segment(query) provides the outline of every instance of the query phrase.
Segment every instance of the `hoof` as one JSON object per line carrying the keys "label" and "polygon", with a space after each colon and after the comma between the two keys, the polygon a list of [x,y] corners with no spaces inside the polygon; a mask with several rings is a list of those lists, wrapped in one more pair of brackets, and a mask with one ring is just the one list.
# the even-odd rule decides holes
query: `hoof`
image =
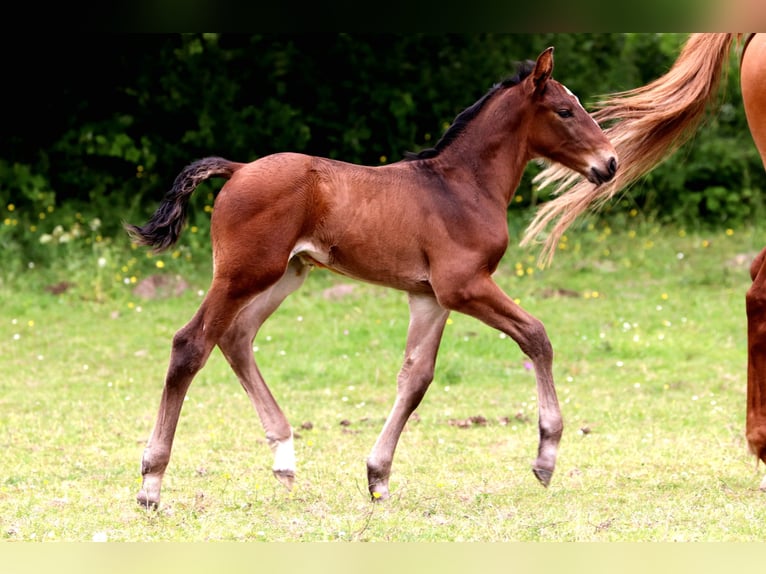
{"label": "hoof", "polygon": [[389,490],[386,484],[376,483],[368,486],[372,502],[382,502],[390,498]]}
{"label": "hoof", "polygon": [[532,468],[533,472],[535,476],[538,480],[544,487],[548,487],[553,474],[550,470],[539,468]]}
{"label": "hoof", "polygon": [[383,502],[389,499],[390,495],[387,491],[383,492],[377,491],[373,491],[371,494],[371,501],[376,503],[377,502]]}
{"label": "hoof", "polygon": [[294,484],[295,476],[294,471],[290,470],[273,470],[274,475],[280,483],[284,485],[288,490],[292,490]]}
{"label": "hoof", "polygon": [[138,494],[136,498],[137,502],[140,506],[149,510],[156,510],[159,506],[159,500],[149,496],[149,495],[146,491],[142,489]]}
{"label": "hoof", "polygon": [[762,492],[766,492],[766,476],[764,476],[764,477],[760,484],[759,488]]}

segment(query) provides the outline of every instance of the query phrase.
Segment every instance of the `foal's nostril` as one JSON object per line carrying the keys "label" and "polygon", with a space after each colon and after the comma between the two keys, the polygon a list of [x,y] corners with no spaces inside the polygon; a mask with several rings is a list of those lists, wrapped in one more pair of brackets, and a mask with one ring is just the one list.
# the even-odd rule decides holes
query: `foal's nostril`
{"label": "foal's nostril", "polygon": [[617,170],[617,161],[615,157],[612,157],[609,162],[608,165],[608,173],[610,177],[614,176]]}
{"label": "foal's nostril", "polygon": [[609,181],[612,180],[617,170],[617,162],[616,157],[612,156],[607,162],[600,167],[591,167],[590,173],[587,178],[591,182],[597,185],[600,185]]}

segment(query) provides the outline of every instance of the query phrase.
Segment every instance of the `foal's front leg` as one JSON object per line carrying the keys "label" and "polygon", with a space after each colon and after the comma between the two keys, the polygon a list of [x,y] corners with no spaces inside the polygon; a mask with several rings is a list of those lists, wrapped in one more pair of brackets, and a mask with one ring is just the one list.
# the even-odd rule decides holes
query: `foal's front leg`
{"label": "foal's front leg", "polygon": [[409,294],[410,317],[404,363],[399,373],[397,383],[397,394],[395,403],[367,460],[368,488],[373,500],[384,500],[389,498],[389,481],[394,453],[400,436],[412,412],[417,408],[433,378],[437,353],[449,311],[440,306],[432,295],[421,295]]}
{"label": "foal's front leg", "polygon": [[555,468],[559,443],[563,432],[563,423],[552,374],[553,350],[543,324],[511,300],[494,282],[489,275],[478,275],[463,281],[452,280],[447,284],[460,286],[439,293],[440,303],[446,307],[472,316],[510,336],[533,363],[536,377],[539,415],[539,440],[538,453],[532,469],[536,477],[544,486],[548,486]]}

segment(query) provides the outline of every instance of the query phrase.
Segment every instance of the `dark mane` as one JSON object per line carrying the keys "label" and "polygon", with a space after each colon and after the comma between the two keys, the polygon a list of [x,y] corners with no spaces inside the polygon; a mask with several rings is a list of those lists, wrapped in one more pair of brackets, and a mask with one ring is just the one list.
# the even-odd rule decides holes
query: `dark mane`
{"label": "dark mane", "polygon": [[505,79],[491,87],[486,94],[459,114],[448,129],[433,147],[424,149],[419,152],[405,152],[404,160],[408,161],[435,157],[444,149],[450,145],[466,128],[469,123],[476,117],[490,99],[502,90],[520,84],[534,69],[535,62],[527,61],[519,64],[515,75]]}

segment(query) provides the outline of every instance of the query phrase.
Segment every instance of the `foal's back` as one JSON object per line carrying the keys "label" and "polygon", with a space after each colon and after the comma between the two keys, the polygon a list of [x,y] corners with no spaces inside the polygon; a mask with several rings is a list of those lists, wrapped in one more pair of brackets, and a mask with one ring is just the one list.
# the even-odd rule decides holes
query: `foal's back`
{"label": "foal's back", "polygon": [[[242,257],[262,259],[278,256],[282,265],[293,256],[355,278],[412,292],[429,292],[430,265],[436,257],[453,256],[465,245],[476,244],[480,237],[493,242],[491,249],[500,256],[507,245],[507,229],[504,217],[496,217],[498,234],[488,232],[490,213],[478,204],[475,193],[470,193],[470,205],[464,205],[465,186],[460,183],[448,183],[433,162],[405,161],[377,167],[366,166],[296,153],[279,153],[258,159],[240,168],[225,185],[216,199],[212,228],[213,244],[240,245],[237,255],[240,266]],[[225,258],[225,254],[216,252],[216,258]]]}

